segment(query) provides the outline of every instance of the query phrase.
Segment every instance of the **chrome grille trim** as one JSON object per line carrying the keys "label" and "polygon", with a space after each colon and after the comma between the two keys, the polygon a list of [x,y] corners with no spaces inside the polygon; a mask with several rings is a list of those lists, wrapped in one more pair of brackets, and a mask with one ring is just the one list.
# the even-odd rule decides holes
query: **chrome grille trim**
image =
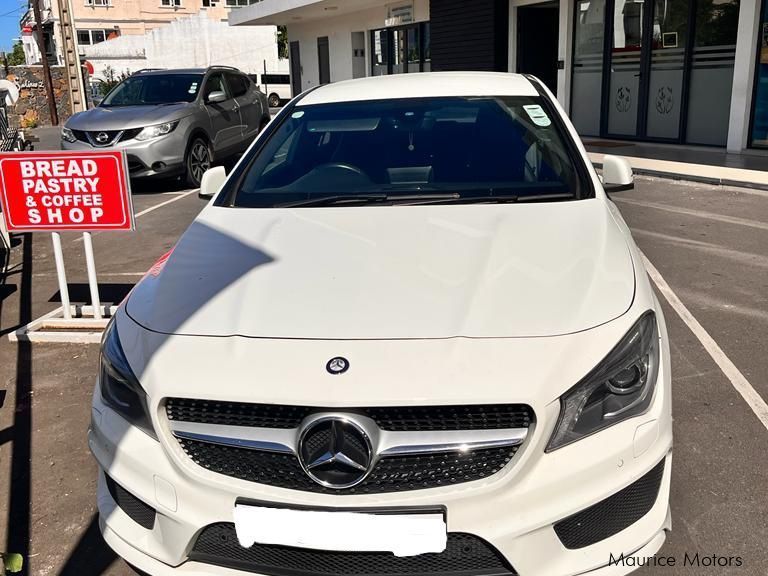
{"label": "chrome grille trim", "polygon": [[[488,430],[456,430],[413,432],[394,432],[381,430],[371,419],[357,414],[338,412],[316,413],[306,419],[305,423],[321,418],[334,417],[354,421],[368,433],[375,450],[374,459],[392,456],[403,456],[450,452],[460,453],[483,449],[518,446],[524,442],[528,434],[529,428],[492,429]],[[282,429],[237,426],[176,421],[171,420],[169,424],[173,435],[177,438],[274,453],[298,454],[298,444],[300,428]]]}

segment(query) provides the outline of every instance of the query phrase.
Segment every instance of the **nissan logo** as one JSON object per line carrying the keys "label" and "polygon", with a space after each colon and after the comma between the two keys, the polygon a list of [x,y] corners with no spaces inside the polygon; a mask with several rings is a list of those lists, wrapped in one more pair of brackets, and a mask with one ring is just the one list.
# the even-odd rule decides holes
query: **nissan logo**
{"label": "nissan logo", "polygon": [[317,483],[328,488],[339,489],[350,488],[362,482],[370,471],[373,461],[371,441],[362,426],[350,419],[339,416],[328,416],[309,422],[300,433],[298,449],[300,463],[306,474]]}
{"label": "nissan logo", "polygon": [[99,144],[103,144],[108,142],[110,138],[109,136],[110,135],[105,132],[100,132],[96,135],[95,139]]}

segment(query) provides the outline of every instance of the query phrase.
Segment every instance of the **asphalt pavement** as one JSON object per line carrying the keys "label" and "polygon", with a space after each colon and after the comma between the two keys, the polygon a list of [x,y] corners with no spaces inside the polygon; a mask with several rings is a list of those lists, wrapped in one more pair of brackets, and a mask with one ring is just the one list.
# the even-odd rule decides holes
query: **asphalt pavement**
{"label": "asphalt pavement", "polygon": [[[636,190],[613,195],[638,243],[658,273],[655,280],[663,282],[689,313],[683,317],[660,295],[669,328],[672,350],[675,441],[672,484],[673,531],[659,554],[679,559],[675,567],[642,568],[638,576],[722,574],[761,575],[768,573],[768,494],[765,489],[768,430],[757,416],[755,403],[744,399],[744,381],[762,398],[768,398],[768,249],[768,193],[638,177]],[[99,536],[95,506],[96,467],[87,449],[86,434],[90,416],[90,398],[97,368],[98,346],[11,344],[4,335],[56,306],[58,296],[49,234],[19,236],[11,256],[11,273],[0,287],[0,507],[0,547],[27,555],[27,574],[38,576],[128,576],[134,573],[107,548]],[[175,241],[204,205],[194,191],[161,187],[133,187],[138,231],[93,235],[103,300],[118,303],[137,280]],[[63,242],[74,303],[88,300],[82,243],[76,234],[64,234]],[[740,567],[682,566],[684,557],[741,557]],[[731,371],[720,367],[733,365],[743,381]],[[703,338],[697,322],[715,344]]]}

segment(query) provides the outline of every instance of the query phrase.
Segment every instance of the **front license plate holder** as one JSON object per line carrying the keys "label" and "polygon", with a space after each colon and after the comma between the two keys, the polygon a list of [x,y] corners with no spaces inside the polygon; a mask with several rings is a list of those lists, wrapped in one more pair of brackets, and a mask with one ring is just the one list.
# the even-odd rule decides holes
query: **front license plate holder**
{"label": "front license plate holder", "polygon": [[428,553],[440,553],[445,550],[447,541],[446,507],[358,508],[333,508],[298,506],[286,506],[254,501],[238,500],[235,505],[233,516],[238,540],[241,546],[248,548],[255,544],[276,545],[344,552],[391,552],[396,556],[411,556]]}

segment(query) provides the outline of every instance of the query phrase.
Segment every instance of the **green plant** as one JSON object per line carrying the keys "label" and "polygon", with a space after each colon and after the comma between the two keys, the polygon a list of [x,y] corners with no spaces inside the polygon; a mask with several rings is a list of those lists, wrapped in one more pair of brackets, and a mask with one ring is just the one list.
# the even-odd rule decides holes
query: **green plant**
{"label": "green plant", "polygon": [[17,66],[26,64],[26,60],[24,51],[23,46],[21,42],[16,42],[13,46],[11,53],[7,55],[7,62],[9,66]]}
{"label": "green plant", "polygon": [[132,74],[127,70],[121,73],[117,73],[111,66],[106,66],[103,71],[103,75],[104,79],[99,83],[99,90],[102,96],[106,96],[115,86],[127,78]]}
{"label": "green plant", "polygon": [[13,573],[21,572],[23,565],[23,558],[20,554],[12,553],[0,553],[0,574]]}

